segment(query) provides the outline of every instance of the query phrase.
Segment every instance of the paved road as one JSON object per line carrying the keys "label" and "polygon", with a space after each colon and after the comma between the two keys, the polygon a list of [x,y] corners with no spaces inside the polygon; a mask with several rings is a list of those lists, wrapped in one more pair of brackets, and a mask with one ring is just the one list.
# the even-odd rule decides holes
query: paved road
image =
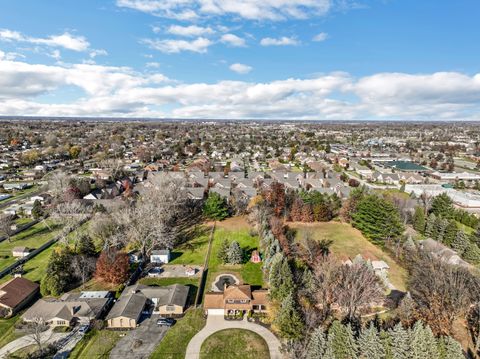
{"label": "paved road", "polygon": [[235,328],[249,330],[261,336],[266,342],[270,352],[270,359],[281,359],[283,357],[280,351],[280,342],[274,334],[264,327],[254,323],[248,322],[246,318],[242,321],[225,321],[223,315],[209,315],[207,318],[206,326],[192,338],[187,347],[185,359],[200,359],[200,350],[203,343],[208,337],[218,331],[226,329],[231,329]]}
{"label": "paved road", "polygon": [[68,336],[64,338],[58,343],[60,348],[54,356],[53,359],[67,359],[70,353],[84,336],[86,332],[80,332],[78,327],[77,327]]}
{"label": "paved road", "polygon": [[162,327],[157,325],[156,322],[160,315],[153,315],[153,316],[143,321],[137,329],[131,331],[117,343],[110,353],[110,358],[113,359],[125,358],[132,359],[148,359],[158,344],[164,337],[168,329],[167,327]]}
{"label": "paved road", "polygon": [[[27,335],[10,342],[0,349],[0,358],[6,358],[8,353],[13,353],[16,351],[31,345],[36,344],[34,340],[32,335]],[[53,343],[66,337],[70,334],[68,333],[55,333],[50,329],[41,334],[41,340],[45,343]]]}

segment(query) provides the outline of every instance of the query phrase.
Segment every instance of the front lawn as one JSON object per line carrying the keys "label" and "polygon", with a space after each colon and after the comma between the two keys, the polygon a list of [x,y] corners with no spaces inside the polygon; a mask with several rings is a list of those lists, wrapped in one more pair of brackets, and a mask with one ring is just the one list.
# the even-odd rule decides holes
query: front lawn
{"label": "front lawn", "polygon": [[404,268],[398,265],[391,256],[378,247],[366,239],[359,230],[353,228],[350,224],[337,222],[329,222],[303,223],[295,222],[288,225],[297,230],[297,238],[301,238],[306,231],[310,231],[314,239],[320,240],[323,239],[332,240],[331,251],[342,260],[353,259],[360,253],[365,259],[378,260],[384,260],[390,267],[388,276],[393,285],[399,290],[405,291],[407,274]]}
{"label": "front lawn", "polygon": [[84,338],[76,345],[68,358],[72,359],[109,358],[109,353],[125,333],[126,332],[120,331],[98,330],[92,330],[86,334]]}
{"label": "front lawn", "polygon": [[260,336],[252,331],[241,329],[226,329],[215,333],[206,339],[202,345],[200,356],[201,359],[221,359],[225,358],[234,359],[266,359],[270,358],[269,349],[264,339]]}
{"label": "front lawn", "polygon": [[202,309],[191,309],[186,312],[184,317],[177,320],[177,323],[171,328],[167,332],[165,336],[150,357],[152,359],[184,359],[185,357],[186,349],[188,344],[195,334],[197,334],[205,325],[206,321],[204,317]]}
{"label": "front lawn", "polygon": [[4,346],[10,342],[22,336],[22,334],[16,332],[15,327],[16,322],[17,322],[21,316],[17,315],[13,317],[8,319],[0,319],[0,348]]}

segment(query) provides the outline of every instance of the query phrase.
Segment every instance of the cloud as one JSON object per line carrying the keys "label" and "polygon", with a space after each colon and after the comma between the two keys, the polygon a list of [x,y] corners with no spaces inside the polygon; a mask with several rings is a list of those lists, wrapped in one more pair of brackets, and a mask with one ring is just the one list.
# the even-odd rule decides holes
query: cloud
{"label": "cloud", "polygon": [[123,8],[129,8],[156,16],[170,18],[189,20],[207,16],[231,16],[238,17],[249,20],[265,20],[276,21],[290,19],[304,19],[326,15],[331,8],[332,0],[117,0],[116,5]]}
{"label": "cloud", "polygon": [[[346,120],[398,119],[407,120],[441,120],[445,119],[480,120],[480,73],[472,76],[456,72],[441,72],[429,74],[383,73],[357,78],[347,73],[339,72],[318,75],[312,78],[292,78],[268,82],[222,81],[211,83],[179,83],[149,69],[141,73],[128,67],[105,66],[92,64],[72,64],[40,65],[17,61],[5,60],[5,52],[0,52],[0,114],[6,115],[83,116],[126,116],[154,117],[255,119]],[[65,100],[62,95],[68,86],[82,90],[75,100]],[[46,104],[45,94],[52,100]]]}
{"label": "cloud", "polygon": [[243,64],[239,63],[235,63],[229,66],[230,70],[231,70],[239,74],[248,74],[253,68],[250,66]]}
{"label": "cloud", "polygon": [[282,46],[293,45],[297,45],[299,44],[298,40],[292,37],[288,37],[274,38],[266,37],[268,38],[263,38],[259,43],[263,46]]}
{"label": "cloud", "polygon": [[313,37],[313,41],[318,42],[322,42],[328,39],[328,34],[324,32],[322,32]]}
{"label": "cloud", "polygon": [[202,37],[198,37],[197,39],[191,41],[181,40],[168,39],[162,40],[154,39],[156,40],[148,39],[142,40],[151,48],[157,50],[161,52],[170,54],[184,52],[182,51],[187,51],[199,53],[206,53],[208,49],[213,43],[212,41],[206,38]]}
{"label": "cloud", "polygon": [[92,59],[98,56],[107,56],[108,54],[108,52],[106,50],[102,49],[96,49],[98,50],[94,50],[90,51],[89,55]]}
{"label": "cloud", "polygon": [[222,36],[220,40],[223,43],[227,44],[231,46],[238,47],[244,47],[246,46],[246,42],[245,39],[241,38],[236,35],[229,33],[222,35]]}
{"label": "cloud", "polygon": [[208,27],[201,27],[194,25],[189,26],[171,25],[167,30],[168,33],[179,36],[190,37],[201,36],[214,34],[215,32],[212,28]]}
{"label": "cloud", "polygon": [[60,35],[53,35],[46,38],[29,37],[24,35],[19,32],[6,29],[0,29],[0,40],[11,42],[22,42],[34,44],[39,45],[43,45],[51,47],[61,47],[65,49],[79,52],[86,51],[90,45],[86,38],[81,36],[76,36],[66,32]]}

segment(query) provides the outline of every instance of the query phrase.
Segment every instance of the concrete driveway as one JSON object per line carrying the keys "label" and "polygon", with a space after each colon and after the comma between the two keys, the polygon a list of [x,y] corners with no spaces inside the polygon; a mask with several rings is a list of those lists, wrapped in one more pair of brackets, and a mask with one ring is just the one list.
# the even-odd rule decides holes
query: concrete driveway
{"label": "concrete driveway", "polygon": [[[37,343],[35,341],[33,338],[33,335],[26,335],[13,341],[7,344],[0,349],[0,358],[6,358],[9,354],[26,347]],[[51,330],[53,329],[49,329],[42,333],[40,337],[42,342],[45,344],[50,344],[60,340],[68,336],[70,333],[56,333]]]}
{"label": "concrete driveway", "polygon": [[263,326],[249,322],[246,318],[241,321],[226,321],[223,315],[208,315],[205,327],[192,338],[187,347],[185,359],[199,359],[201,347],[204,341],[211,335],[218,331],[226,329],[242,329],[249,330],[261,336],[265,341],[269,349],[271,359],[282,359],[283,357],[280,351],[280,342],[275,335]]}
{"label": "concrete driveway", "polygon": [[116,345],[112,350],[110,354],[111,359],[125,358],[134,359],[148,359],[158,344],[163,338],[169,328],[156,325],[157,319],[161,316],[157,315],[152,315],[151,317],[146,319],[141,322],[139,327],[127,333],[127,335],[118,341]]}

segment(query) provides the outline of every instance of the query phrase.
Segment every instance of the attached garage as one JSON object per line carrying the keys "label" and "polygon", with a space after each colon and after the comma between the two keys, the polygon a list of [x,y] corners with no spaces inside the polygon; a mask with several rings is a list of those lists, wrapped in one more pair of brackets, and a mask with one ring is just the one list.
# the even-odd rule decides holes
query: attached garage
{"label": "attached garage", "polygon": [[224,309],[207,309],[207,314],[210,315],[219,315],[223,316],[225,313]]}

